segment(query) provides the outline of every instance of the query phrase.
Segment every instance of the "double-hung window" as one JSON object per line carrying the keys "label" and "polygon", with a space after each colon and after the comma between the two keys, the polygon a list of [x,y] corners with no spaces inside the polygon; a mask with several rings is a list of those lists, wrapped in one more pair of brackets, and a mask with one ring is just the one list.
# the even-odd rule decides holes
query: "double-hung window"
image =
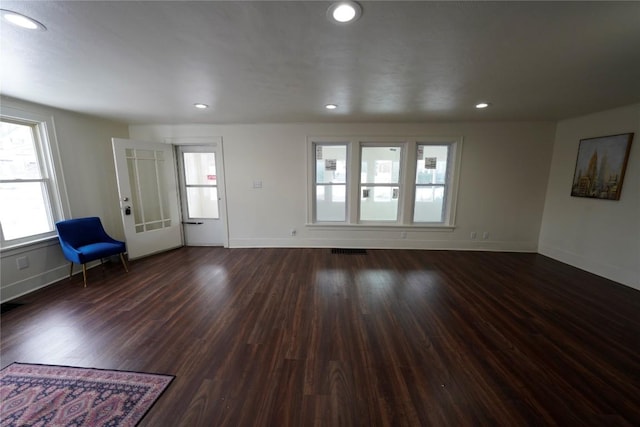
{"label": "double-hung window", "polygon": [[391,222],[397,222],[401,186],[400,173],[403,146],[398,145],[365,144],[361,146],[360,157],[360,188],[359,221],[364,222],[370,221]]}
{"label": "double-hung window", "polygon": [[450,228],[454,226],[458,176],[460,168],[462,138],[344,138],[337,142],[325,142],[331,138],[309,138],[310,170],[313,175],[310,188],[309,219],[311,224],[320,225],[425,227],[441,227]]}
{"label": "double-hung window", "polygon": [[449,165],[450,144],[424,144],[418,143],[417,148],[417,159],[415,179],[415,192],[413,218],[413,223],[444,223],[447,204],[447,187],[451,184],[448,173]]}
{"label": "double-hung window", "polygon": [[347,144],[337,144],[319,143],[314,145],[314,182],[312,190],[314,196],[314,222],[345,222],[347,213],[346,209],[347,203],[346,198],[347,176]]}
{"label": "double-hung window", "polygon": [[0,245],[6,247],[28,243],[55,236],[55,222],[64,217],[60,192],[61,184],[56,175],[52,152],[55,141],[52,119],[17,110],[3,106],[0,118]]}

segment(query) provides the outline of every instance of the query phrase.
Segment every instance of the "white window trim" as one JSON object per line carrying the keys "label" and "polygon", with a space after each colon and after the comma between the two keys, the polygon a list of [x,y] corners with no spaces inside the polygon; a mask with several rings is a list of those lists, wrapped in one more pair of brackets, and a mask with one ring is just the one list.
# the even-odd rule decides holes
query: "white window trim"
{"label": "white window trim", "polygon": [[[357,212],[353,222],[362,226],[371,225],[376,226],[399,225],[405,224],[404,218],[405,214],[405,205],[404,201],[407,196],[407,190],[406,186],[407,178],[407,153],[408,145],[406,140],[400,139],[372,138],[356,141],[358,154],[357,173],[353,174],[357,176],[357,185],[356,198],[354,208]],[[360,220],[360,190],[363,184],[361,181],[361,167],[362,151],[364,147],[375,147],[384,144],[385,147],[397,147],[401,149],[399,176],[397,186],[399,188],[397,221],[374,221]],[[380,185],[372,184],[365,184],[371,187],[393,187],[397,184],[384,184]]]}
{"label": "white window trim", "polygon": [[[70,206],[65,184],[60,153],[55,130],[55,124],[53,116],[49,116],[9,106],[4,103],[0,106],[0,116],[5,119],[27,124],[35,125],[39,136],[39,143],[41,147],[37,151],[49,175],[50,184],[49,193],[51,213],[54,223],[64,219],[70,217]],[[57,232],[54,230],[49,232],[13,240],[0,242],[0,252],[4,253],[10,251],[34,245],[57,238]]]}
{"label": "white window trim", "polygon": [[[344,137],[308,136],[307,141],[307,220],[306,227],[313,229],[356,230],[416,230],[451,231],[455,229],[456,214],[462,155],[463,137],[414,136],[410,137],[362,137],[358,136]],[[400,184],[400,198],[398,210],[398,221],[394,223],[386,222],[360,222],[359,218],[360,154],[361,147],[369,144],[385,144],[401,146],[404,152],[401,159]],[[316,222],[315,217],[315,148],[316,144],[347,144],[347,213],[345,222]],[[444,221],[440,223],[413,222],[413,216],[415,197],[415,166],[417,162],[417,145],[442,145],[449,144],[450,150],[447,168],[448,190],[446,195]]]}
{"label": "white window trim", "polygon": [[[307,224],[334,226],[344,224],[344,222],[331,221],[323,222],[317,222],[315,216],[316,180],[316,153],[315,149],[316,145],[346,145],[347,149],[346,157],[347,167],[347,172],[345,184],[347,189],[349,189],[352,174],[351,172],[353,156],[351,150],[351,141],[347,138],[324,137],[326,138],[307,138],[308,155],[307,192]],[[345,216],[349,221],[351,201],[349,193],[347,190],[346,199],[346,211]]]}

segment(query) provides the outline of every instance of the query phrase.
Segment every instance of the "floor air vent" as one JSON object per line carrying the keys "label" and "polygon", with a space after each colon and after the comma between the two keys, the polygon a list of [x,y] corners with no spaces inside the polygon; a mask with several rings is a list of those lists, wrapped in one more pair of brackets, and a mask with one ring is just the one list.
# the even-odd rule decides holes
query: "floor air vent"
{"label": "floor air vent", "polygon": [[361,249],[341,248],[332,248],[331,251],[332,254],[367,254],[367,250],[365,249]]}

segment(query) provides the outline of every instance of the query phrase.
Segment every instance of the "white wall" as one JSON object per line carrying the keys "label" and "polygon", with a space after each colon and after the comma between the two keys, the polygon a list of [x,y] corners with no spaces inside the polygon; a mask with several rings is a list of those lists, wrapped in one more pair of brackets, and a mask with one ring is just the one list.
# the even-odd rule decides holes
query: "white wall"
{"label": "white wall", "polygon": [[[218,136],[223,139],[230,247],[363,247],[461,249],[474,249],[536,252],[552,149],[555,123],[546,122],[498,123],[382,124],[181,125],[134,125],[128,128],[132,139],[163,142],[166,138]],[[407,239],[401,239],[400,230],[331,230],[305,226],[307,215],[307,149],[306,140],[308,136],[429,136],[464,137],[456,227],[454,231],[407,231]],[[262,180],[262,189],[253,189],[253,181]],[[481,238],[484,231],[489,232],[489,239],[484,242]],[[472,231],[479,233],[476,240],[469,239]],[[290,229],[297,229],[296,237],[290,236]]]}
{"label": "white wall", "polygon": [[[557,128],[539,243],[539,252],[561,261],[640,290],[640,104],[625,107],[559,122]],[[570,193],[580,139],[617,134],[635,132],[620,200],[616,201],[571,197]]]}
{"label": "white wall", "polygon": [[[53,118],[72,217],[93,216],[101,217],[106,230],[116,238],[124,238],[119,210],[118,197],[111,144],[111,137],[128,137],[128,129],[126,124],[119,123],[8,98],[1,97],[2,104],[14,108],[28,111]],[[1,254],[0,275],[0,301],[6,301],[68,276],[69,264],[63,257],[57,241],[52,240],[32,246],[19,249],[3,250]],[[22,270],[17,270],[16,257],[28,257],[29,267]]]}

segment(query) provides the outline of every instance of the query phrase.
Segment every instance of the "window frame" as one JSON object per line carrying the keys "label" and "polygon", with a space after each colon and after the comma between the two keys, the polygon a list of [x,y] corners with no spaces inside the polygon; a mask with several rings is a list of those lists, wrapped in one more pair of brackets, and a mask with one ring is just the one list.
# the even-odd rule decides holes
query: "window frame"
{"label": "window frame", "polygon": [[[5,241],[4,234],[0,229],[0,251],[4,252],[11,249],[24,247],[48,240],[57,239],[57,232],[55,228],[55,223],[68,217],[70,211],[68,198],[61,165],[60,154],[57,141],[53,116],[48,116],[2,104],[0,108],[0,120],[21,125],[33,126],[35,147],[42,178],[36,181],[44,182],[48,199],[45,203],[52,223],[52,230],[47,232]],[[34,181],[19,179],[15,182]],[[6,180],[3,182],[11,182],[14,180]]]}
{"label": "window frame", "polygon": [[[349,220],[349,182],[351,178],[351,160],[352,156],[349,141],[344,139],[322,138],[324,139],[311,141],[310,159],[311,165],[311,173],[309,174],[310,192],[309,203],[311,207],[308,211],[310,218],[310,222],[314,224],[325,224],[330,225],[343,224]],[[320,146],[324,147],[329,146],[346,146],[346,161],[347,169],[344,184],[322,183],[317,182],[318,173],[316,159],[316,149]],[[345,185],[345,211],[344,213],[345,221],[317,221],[317,214],[316,203],[317,197],[317,185]]]}
{"label": "window frame", "polygon": [[[362,230],[403,229],[427,229],[450,231],[455,228],[456,213],[462,156],[463,137],[436,137],[432,136],[410,137],[318,137],[308,136],[307,141],[308,160],[307,211],[307,227],[315,228],[343,230],[347,228]],[[362,146],[401,146],[402,150],[400,166],[398,212],[397,221],[360,221],[361,155]],[[346,220],[342,222],[316,222],[315,189],[315,146],[325,144],[347,144]],[[417,152],[418,145],[448,145],[448,158],[442,222],[415,222],[413,218],[415,205]]]}
{"label": "window frame", "polygon": [[[455,142],[434,142],[436,141],[424,142],[418,139],[415,146],[415,152],[416,158],[413,164],[417,166],[414,171],[413,192],[411,211],[413,224],[425,224],[425,225],[446,223],[448,218],[448,212],[451,208],[450,201],[451,195],[449,189],[451,185],[452,170],[455,170],[453,155],[455,152]],[[417,174],[418,148],[421,146],[432,146],[441,147],[446,146],[447,150],[446,169],[445,180],[443,184],[436,183],[426,184],[417,183]],[[415,209],[417,189],[429,187],[434,188],[443,187],[443,205],[441,215],[442,221],[415,221]]]}
{"label": "window frame", "polygon": [[[195,148],[187,146],[178,147],[181,176],[182,186],[185,195],[183,203],[184,205],[183,209],[186,210],[188,220],[220,220],[220,197],[218,185],[217,153],[201,147]],[[185,158],[186,154],[212,154],[214,157],[214,167],[216,167],[216,184],[191,184],[187,183],[186,168],[187,170]],[[198,188],[215,189],[216,193],[217,212],[217,216],[215,217],[192,216],[189,201],[188,192],[190,188]]]}
{"label": "window frame", "polygon": [[[357,191],[358,195],[357,210],[358,214],[356,220],[356,224],[373,225],[396,225],[402,223],[404,202],[403,201],[406,196],[406,156],[407,143],[402,141],[375,141],[367,140],[358,142],[358,187]],[[398,183],[362,183],[362,152],[366,147],[383,148],[397,147],[401,150],[399,164],[398,179]],[[361,220],[361,191],[363,186],[374,188],[391,188],[398,187],[398,198],[396,216],[396,220]]]}

